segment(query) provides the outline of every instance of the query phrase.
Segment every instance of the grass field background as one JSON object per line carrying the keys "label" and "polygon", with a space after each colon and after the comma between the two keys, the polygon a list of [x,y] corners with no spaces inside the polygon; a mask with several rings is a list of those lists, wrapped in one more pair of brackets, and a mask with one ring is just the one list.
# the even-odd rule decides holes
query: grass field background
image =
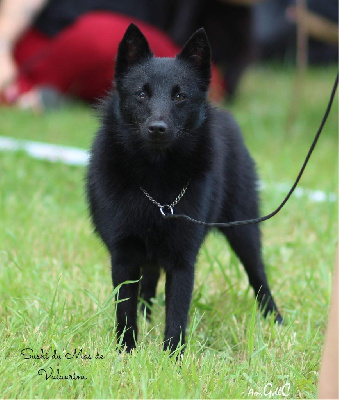
{"label": "grass field background", "polygon": [[[130,355],[117,353],[118,345],[114,334],[115,320],[108,252],[93,234],[84,198],[84,168],[30,159],[25,154],[0,152],[0,338],[0,398],[283,398],[316,398],[318,375],[326,325],[337,236],[337,201],[314,202],[306,196],[294,197],[274,219],[262,224],[264,254],[270,285],[286,322],[282,328],[275,327],[272,320],[264,321],[258,314],[245,272],[222,237],[212,231],[201,250],[197,266],[186,353],[181,363],[177,363],[161,350],[164,327],[164,278],[160,283],[154,305],[154,318],[152,324],[139,317],[140,332],[138,349]],[[278,183],[291,184],[299,170],[324,113],[336,72],[335,68],[310,69],[299,84],[299,93],[295,92],[295,71],[291,69],[260,67],[252,70],[245,76],[238,99],[230,107],[242,129],[247,144],[257,163],[259,176],[267,184],[261,193],[262,213],[270,212],[279,204],[285,194],[276,188]],[[75,146],[88,149],[98,124],[92,111],[81,105],[37,116],[11,109],[0,109],[0,135],[23,139]],[[306,189],[337,193],[338,177],[338,103],[336,98],[332,112],[300,185]],[[53,375],[78,375],[87,378],[75,380],[46,379],[53,368]],[[32,354],[45,356],[39,359],[27,358]]]}

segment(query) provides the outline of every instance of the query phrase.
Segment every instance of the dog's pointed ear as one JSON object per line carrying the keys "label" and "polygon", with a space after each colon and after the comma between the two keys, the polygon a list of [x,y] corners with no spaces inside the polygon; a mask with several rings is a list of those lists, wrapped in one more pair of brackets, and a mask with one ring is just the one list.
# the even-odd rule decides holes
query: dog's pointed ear
{"label": "dog's pointed ear", "polygon": [[177,59],[179,59],[187,61],[194,65],[199,71],[208,84],[210,80],[211,74],[211,50],[210,45],[205,31],[202,27],[191,36],[183,47],[181,51],[177,56]]}
{"label": "dog's pointed ear", "polygon": [[146,38],[140,30],[135,24],[131,23],[126,31],[122,40],[119,45],[116,61],[115,72],[116,77],[124,73],[132,66],[141,61],[153,56]]}

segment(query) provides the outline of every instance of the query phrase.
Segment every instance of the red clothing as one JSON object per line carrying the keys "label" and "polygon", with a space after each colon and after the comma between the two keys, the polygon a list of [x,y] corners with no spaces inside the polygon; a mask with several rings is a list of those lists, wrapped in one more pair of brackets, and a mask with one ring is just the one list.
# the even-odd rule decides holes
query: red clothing
{"label": "red clothing", "polygon": [[[34,28],[28,30],[18,42],[15,48],[14,55],[19,71],[17,82],[20,94],[24,93],[37,86],[46,86],[53,87],[63,93],[73,95],[89,101],[94,101],[104,95],[112,86],[114,71],[114,62],[119,44],[129,24],[133,22],[139,27],[146,37],[155,56],[162,57],[174,57],[180,50],[168,36],[158,29],[146,23],[117,13],[96,11],[83,14],[72,24],[53,37],[46,36]],[[213,67],[212,80],[212,85],[218,86],[219,92],[223,94],[223,80]]]}

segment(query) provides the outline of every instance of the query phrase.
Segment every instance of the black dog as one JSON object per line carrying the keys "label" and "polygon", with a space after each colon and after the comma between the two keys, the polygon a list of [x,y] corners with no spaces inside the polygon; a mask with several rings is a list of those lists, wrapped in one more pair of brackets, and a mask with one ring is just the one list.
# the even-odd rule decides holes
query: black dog
{"label": "black dog", "polygon": [[[190,38],[176,58],[154,58],[147,41],[136,25],[130,24],[118,49],[115,74],[115,88],[104,102],[102,124],[93,145],[88,175],[88,195],[90,210],[95,227],[111,254],[113,284],[116,286],[126,281],[141,281],[140,293],[146,304],[154,297],[161,267],[166,271],[166,323],[164,349],[173,348],[185,341],[185,331],[193,288],[196,257],[208,230],[204,227],[184,221],[165,220],[161,214],[174,210],[204,221],[222,222],[258,217],[258,204],[254,164],[243,142],[240,131],[230,114],[210,106],[206,100],[210,78],[210,47],[204,30],[200,29]],[[245,268],[264,315],[273,312],[278,323],[282,321],[269,289],[261,256],[260,232],[257,224],[222,230]],[[128,299],[117,304],[117,329],[128,351],[135,347],[137,336],[137,307],[140,283],[130,283],[120,286],[119,299]]]}

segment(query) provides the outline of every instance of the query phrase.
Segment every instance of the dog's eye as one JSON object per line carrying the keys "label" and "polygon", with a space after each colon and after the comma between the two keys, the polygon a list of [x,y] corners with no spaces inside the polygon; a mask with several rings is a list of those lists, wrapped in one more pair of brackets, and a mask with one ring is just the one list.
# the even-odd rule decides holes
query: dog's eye
{"label": "dog's eye", "polygon": [[148,96],[147,95],[145,91],[142,91],[138,92],[138,95],[140,99],[144,99]]}
{"label": "dog's eye", "polygon": [[177,93],[176,95],[175,93],[174,100],[177,101],[181,101],[185,99],[186,97],[187,96],[183,93]]}

